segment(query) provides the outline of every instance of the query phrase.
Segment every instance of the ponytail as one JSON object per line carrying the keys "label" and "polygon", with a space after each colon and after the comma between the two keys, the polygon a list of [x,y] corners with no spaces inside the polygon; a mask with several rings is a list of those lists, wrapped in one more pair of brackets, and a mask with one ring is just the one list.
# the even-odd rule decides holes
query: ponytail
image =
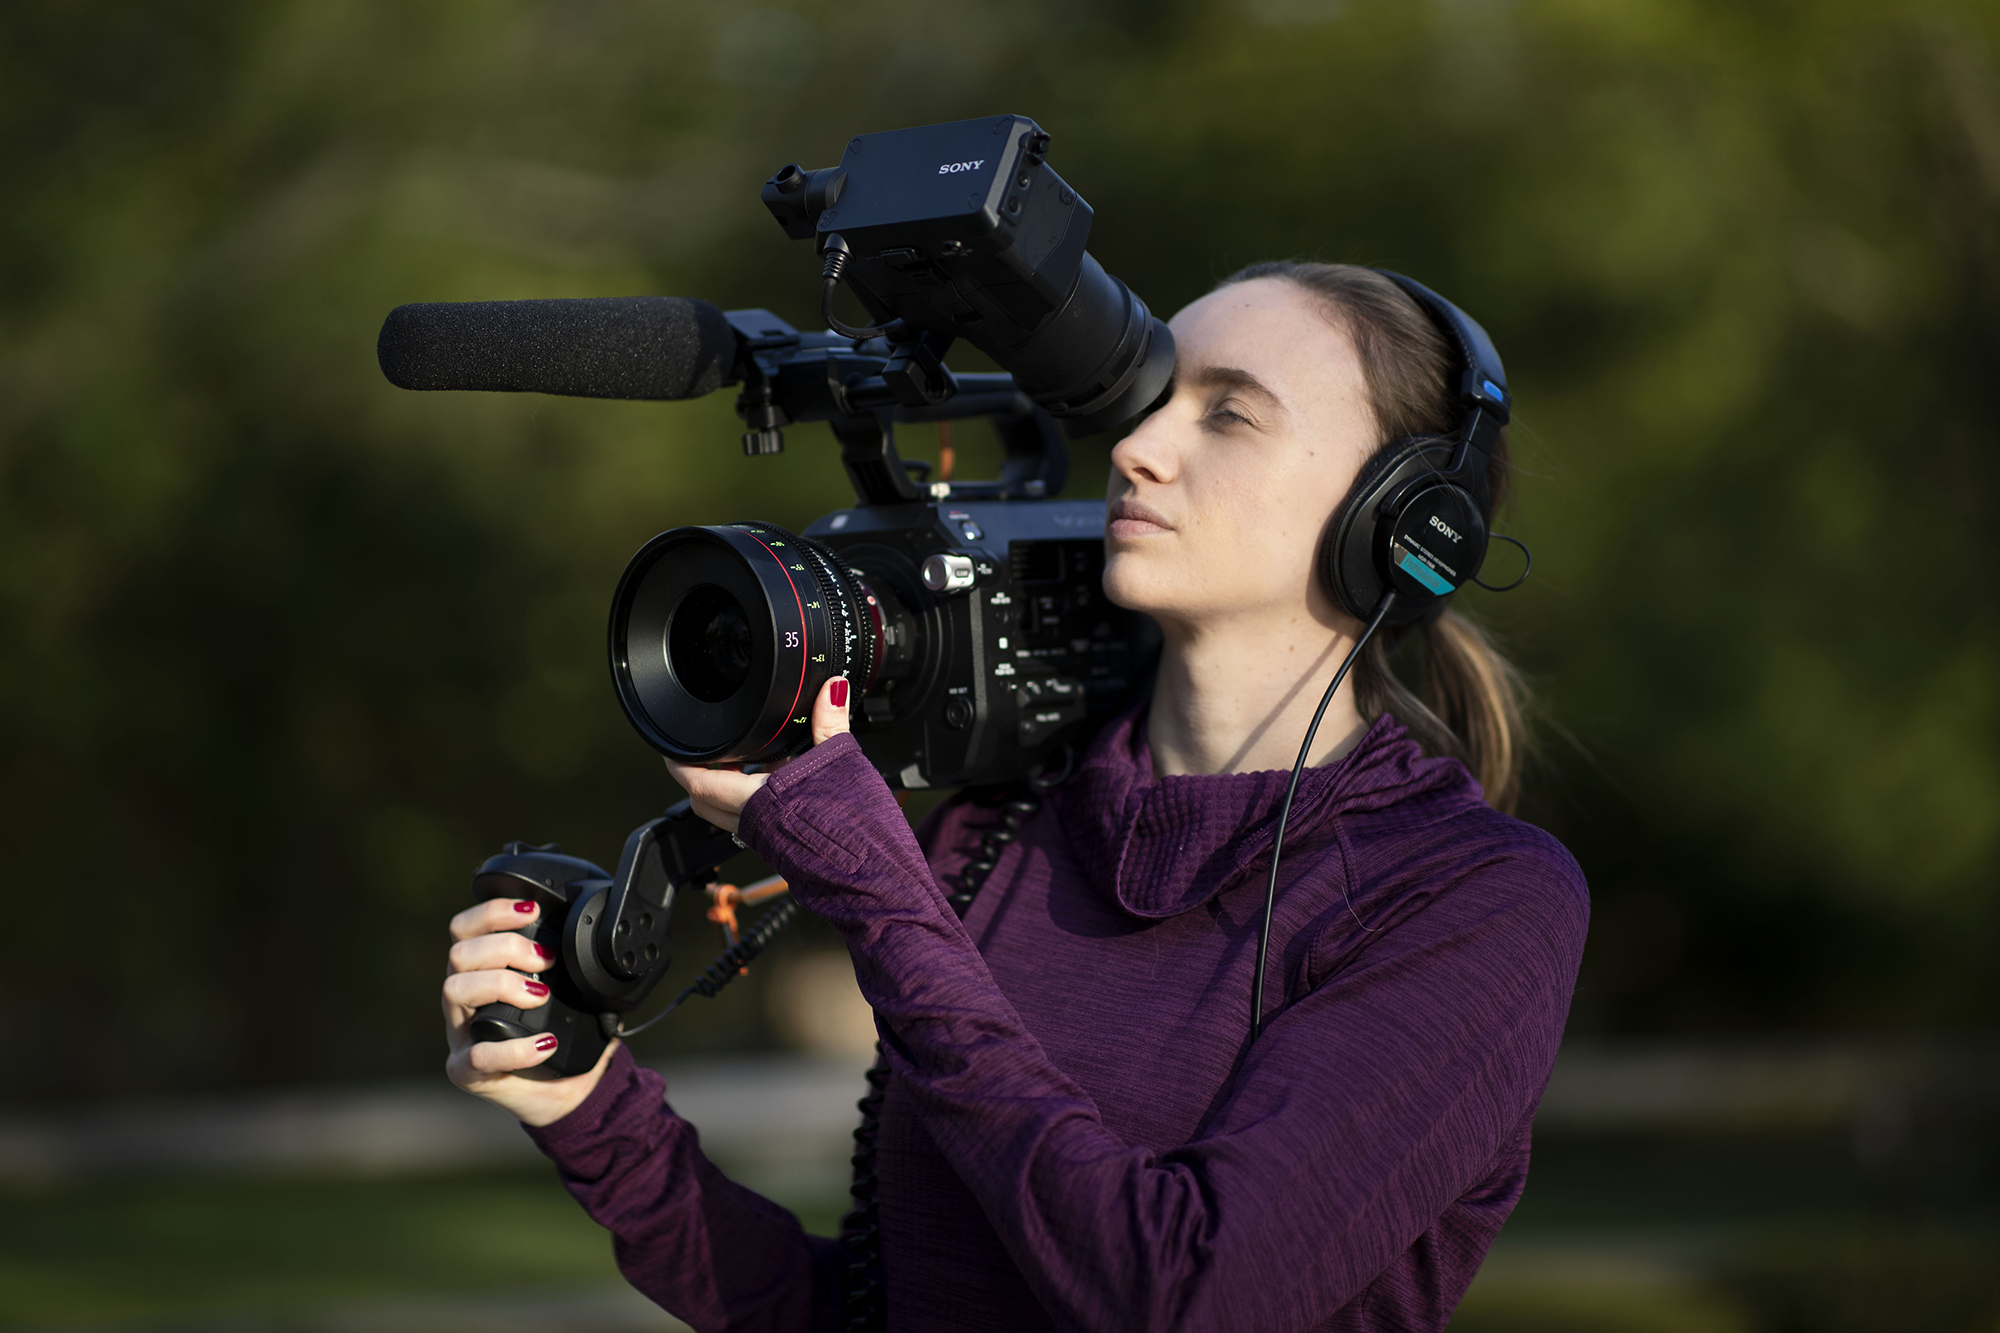
{"label": "ponytail", "polygon": [[[1518,800],[1526,730],[1525,715],[1526,691],[1518,670],[1498,651],[1480,625],[1468,615],[1447,607],[1435,618],[1371,640],[1355,667],[1356,705],[1366,722],[1391,712],[1430,755],[1459,758],[1481,784],[1488,804],[1511,814]],[[1398,676],[1393,661],[1413,638],[1419,689],[1414,691]]]}
{"label": "ponytail", "polygon": [[[1355,666],[1355,702],[1365,722],[1391,712],[1430,755],[1458,758],[1482,785],[1488,804],[1511,814],[1519,797],[1528,697],[1521,675],[1469,615],[1447,605],[1437,616],[1371,640]],[[1328,316],[1354,341],[1377,423],[1380,446],[1412,435],[1449,434],[1459,411],[1450,391],[1455,355],[1434,323],[1399,286],[1373,270],[1349,265],[1277,261],[1252,265],[1227,278],[1224,284],[1267,278],[1289,282],[1317,299]],[[1507,432],[1503,429],[1492,452],[1488,480],[1496,511],[1504,498],[1509,477]],[[1396,661],[1411,656],[1415,690],[1397,673]]]}

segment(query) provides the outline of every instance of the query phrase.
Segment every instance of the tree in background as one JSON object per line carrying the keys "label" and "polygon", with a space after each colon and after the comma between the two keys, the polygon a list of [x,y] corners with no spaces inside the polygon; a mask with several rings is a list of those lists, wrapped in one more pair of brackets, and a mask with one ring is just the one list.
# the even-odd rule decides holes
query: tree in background
{"label": "tree in background", "polygon": [[[1053,131],[1055,164],[1097,209],[1092,249],[1164,314],[1243,262],[1285,254],[1376,263],[1413,273],[1475,312],[1504,350],[1520,404],[1517,531],[1538,554],[1527,589],[1475,602],[1534,668],[1556,723],[1534,808],[1580,854],[1600,904],[1576,1022],[1612,1029],[1976,1023],[1993,1002],[2000,664],[1983,565],[1996,486],[1991,396],[2000,121],[1995,29],[1987,6],[1348,0],[896,6],[540,3],[23,4],[0,15],[0,139],[8,168],[0,265],[0,783],[14,874],[17,1013],[3,1040],[19,1096],[430,1068],[441,927],[480,856],[510,836],[552,837],[599,856],[676,793],[615,709],[600,656],[608,592],[628,553],[661,527],[753,515],[800,524],[847,496],[830,443],[804,428],[780,461],[737,458],[727,397],[674,406],[395,392],[373,367],[374,330],[401,301],[668,292],[814,319],[813,262],[763,215],[756,187],[782,161],[833,162],[850,133],[1011,110]],[[762,1040],[746,1005],[717,1004],[672,1029],[669,1044]],[[1104,475],[1103,441],[1080,447],[1077,495]]]}

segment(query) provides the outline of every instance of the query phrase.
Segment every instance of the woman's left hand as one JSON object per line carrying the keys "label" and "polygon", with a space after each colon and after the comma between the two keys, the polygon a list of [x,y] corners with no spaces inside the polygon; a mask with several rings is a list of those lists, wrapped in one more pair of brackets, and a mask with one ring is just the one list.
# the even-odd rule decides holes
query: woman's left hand
{"label": "woman's left hand", "polygon": [[[708,767],[684,765],[667,758],[666,764],[675,781],[689,794],[694,814],[733,835],[738,831],[742,809],[753,794],[768,780],[768,772],[745,774],[739,766]],[[809,722],[814,746],[836,735],[849,731],[849,683],[845,677],[835,677],[823,686],[814,703]]]}

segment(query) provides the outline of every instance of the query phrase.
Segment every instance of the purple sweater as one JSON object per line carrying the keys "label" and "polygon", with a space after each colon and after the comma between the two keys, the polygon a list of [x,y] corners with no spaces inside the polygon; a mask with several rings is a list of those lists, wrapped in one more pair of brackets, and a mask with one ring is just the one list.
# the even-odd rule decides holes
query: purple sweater
{"label": "purple sweater", "polygon": [[[997,815],[969,803],[947,806],[918,839],[851,736],[835,737],[779,771],[745,808],[740,835],[844,936],[891,1061],[878,1155],[882,1258],[891,1330],[1431,1330],[1444,1326],[1526,1183],[1531,1119],[1556,1055],[1584,939],[1588,896],[1575,861],[1546,833],[1492,810],[1460,763],[1430,758],[1387,716],[1341,761],[1305,772],[1292,812],[1274,919],[1264,1035],[1246,1049],[1258,923],[1284,772],[1154,778],[1142,728],[1131,714],[1101,732],[1079,769],[1009,845],[962,924],[940,890]],[[805,1235],[789,1212],[727,1180],[701,1154],[694,1128],[671,1111],[662,1079],[620,1051],[589,1100],[535,1137],[587,1211],[613,1232],[619,1266],[634,1285],[698,1330],[835,1328],[844,1255],[838,1242]]]}

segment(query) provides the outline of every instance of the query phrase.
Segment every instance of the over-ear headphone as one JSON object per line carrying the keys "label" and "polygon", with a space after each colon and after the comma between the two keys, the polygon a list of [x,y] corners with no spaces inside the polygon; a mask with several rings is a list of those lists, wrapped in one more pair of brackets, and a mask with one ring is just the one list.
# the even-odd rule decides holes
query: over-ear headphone
{"label": "over-ear headphone", "polygon": [[1376,269],[1416,301],[1458,353],[1457,400],[1464,414],[1454,434],[1408,437],[1390,443],[1370,457],[1327,528],[1318,559],[1322,586],[1338,606],[1367,623],[1390,588],[1398,595],[1384,622],[1388,626],[1409,625],[1434,613],[1444,599],[1478,574],[1488,547],[1492,500],[1488,479],[1489,462],[1500,431],[1510,420],[1511,399],[1500,360],[1486,331],[1453,304],[1407,276]]}

